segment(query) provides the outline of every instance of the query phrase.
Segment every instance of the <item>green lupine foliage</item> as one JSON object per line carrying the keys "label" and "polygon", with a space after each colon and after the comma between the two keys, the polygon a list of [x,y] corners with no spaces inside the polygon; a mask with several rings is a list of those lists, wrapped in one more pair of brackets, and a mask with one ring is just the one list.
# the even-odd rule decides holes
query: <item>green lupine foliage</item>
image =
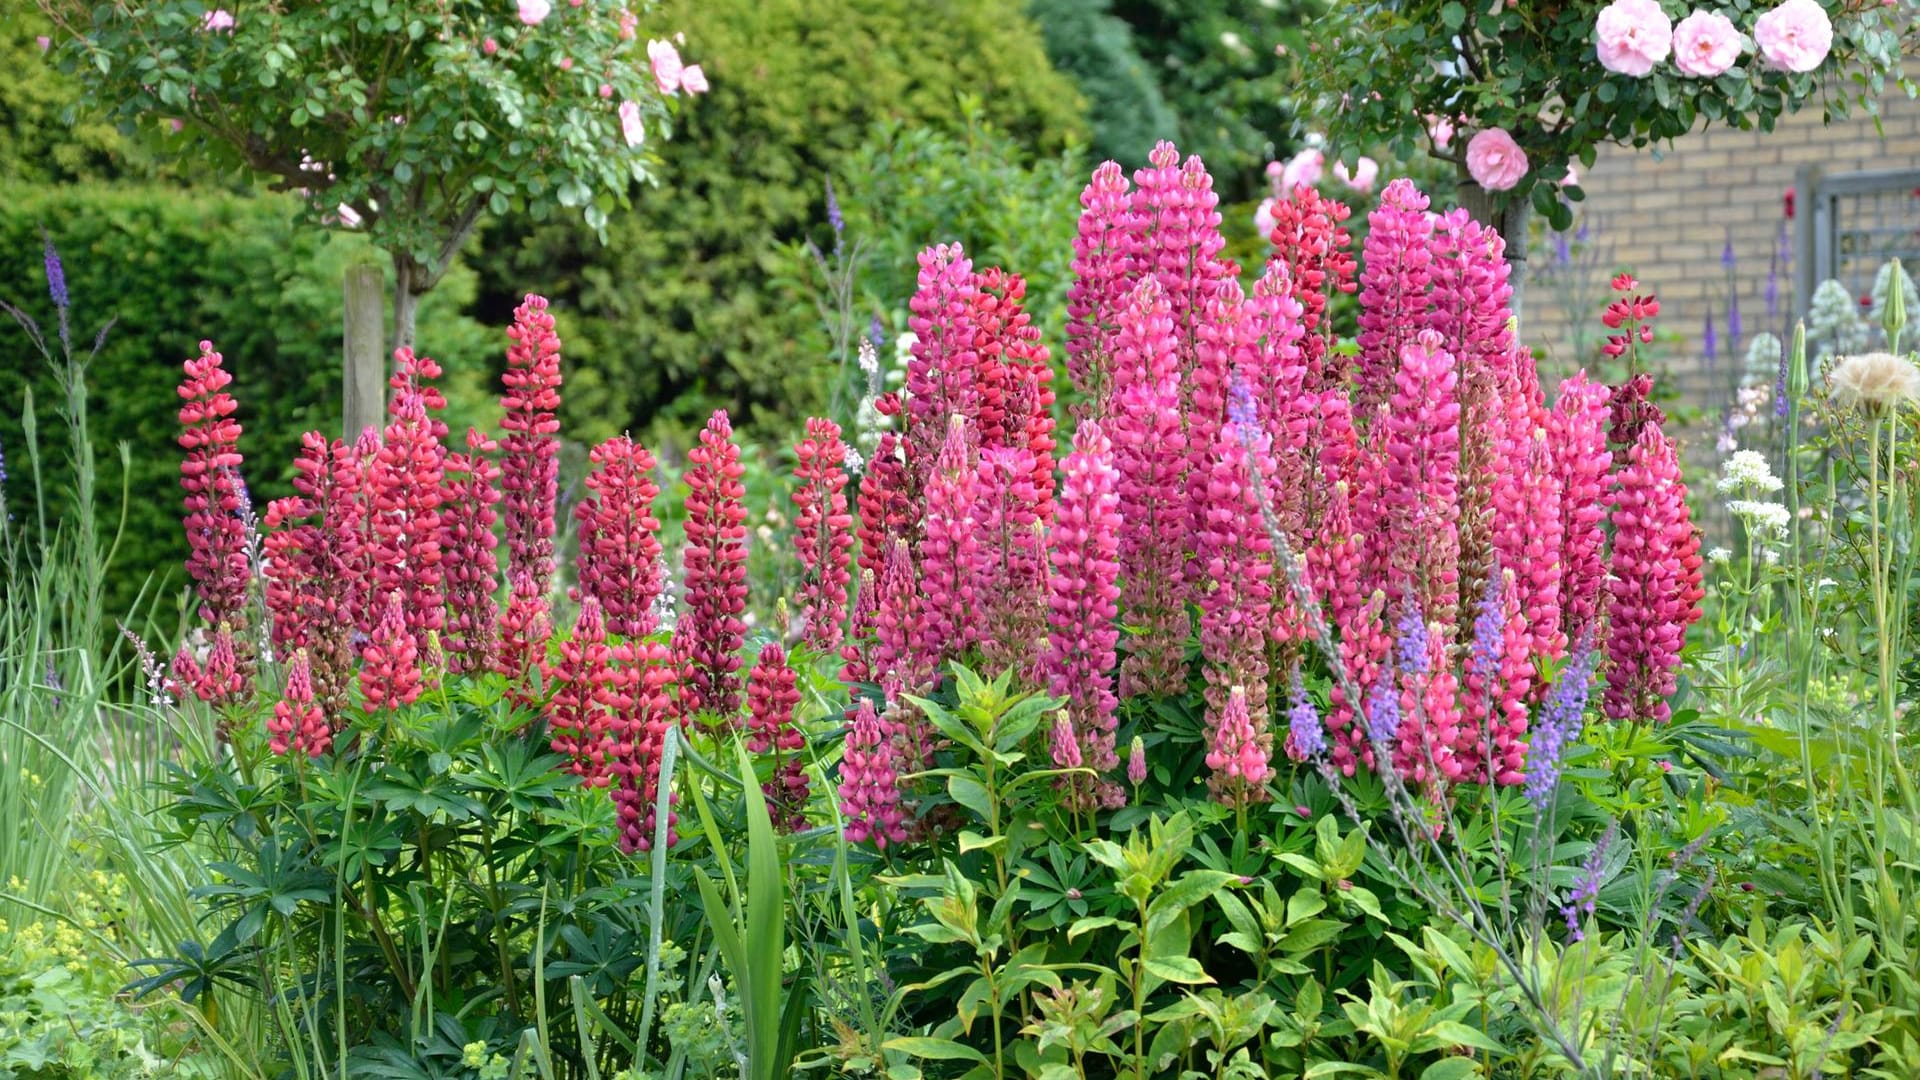
{"label": "green lupine foliage", "polygon": [[[333,433],[340,423],[341,285],[347,264],[376,257],[364,238],[297,228],[293,201],[140,187],[0,185],[0,297],[18,305],[51,336],[59,321],[44,280],[41,229],[47,229],[62,255],[71,296],[73,335],[83,353],[105,320],[117,319],[90,374],[96,459],[102,464],[103,528],[117,525],[122,479],[129,490],[126,530],[108,581],[107,610],[124,610],[149,573],[163,575],[176,589],[183,581],[175,422],[181,366],[204,337],[225,354],[241,406],[245,475],[260,513],[269,498],[285,495],[301,431],[315,427]],[[420,348],[445,364],[454,429],[489,420],[490,394],[482,385],[490,353],[502,351],[505,342],[456,313],[472,293],[472,276],[461,271],[427,301],[421,323]],[[70,480],[58,433],[51,435],[54,376],[11,319],[0,330],[0,441],[10,461],[10,488],[27,482],[20,413],[24,390],[30,382],[39,405],[45,489],[56,505]],[[120,477],[115,445],[130,443],[132,475]]]}
{"label": "green lupine foliage", "polygon": [[987,117],[1021,143],[1053,154],[1083,133],[1082,104],[1071,83],[1048,66],[1037,28],[1025,18],[1020,0],[682,0],[662,5],[652,22],[685,32],[684,58],[703,65],[713,88],[684,111],[673,141],[660,145],[659,185],[611,223],[605,250],[578,225],[501,222],[484,236],[482,319],[502,324],[522,293],[533,290],[553,298],[569,362],[563,422],[588,442],[627,429],[692,428],[716,405],[733,409],[736,424],[805,414],[821,401],[826,348],[811,301],[770,284],[783,243],[808,235],[830,248],[822,181],[860,147],[878,120],[952,129],[960,94],[978,95]]}

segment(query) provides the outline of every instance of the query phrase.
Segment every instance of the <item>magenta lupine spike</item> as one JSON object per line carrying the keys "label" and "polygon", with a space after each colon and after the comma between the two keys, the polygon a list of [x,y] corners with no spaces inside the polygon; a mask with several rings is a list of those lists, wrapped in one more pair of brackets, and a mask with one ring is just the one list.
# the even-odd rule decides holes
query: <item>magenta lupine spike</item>
{"label": "magenta lupine spike", "polygon": [[1040,342],[1041,332],[1023,306],[1027,285],[1021,276],[992,267],[974,276],[977,290],[972,314],[976,329],[978,382],[982,386],[978,440],[981,449],[1025,450],[1030,456],[1035,511],[1043,524],[1051,521],[1054,478],[1054,439],[1052,372],[1049,350]]}
{"label": "magenta lupine spike", "polygon": [[1208,782],[1210,792],[1216,799],[1229,806],[1241,806],[1266,799],[1264,785],[1272,776],[1272,734],[1256,723],[1246,688],[1237,685],[1230,688],[1223,706],[1210,720],[1209,743],[1205,761],[1211,772]]}
{"label": "magenta lupine spike", "polygon": [[[1253,330],[1244,310],[1245,297],[1237,281],[1228,281],[1207,299],[1197,323],[1192,367],[1183,380],[1183,418],[1187,461],[1183,472],[1194,481],[1186,485],[1189,542],[1202,530],[1210,505],[1204,478],[1210,474],[1219,433],[1228,420],[1228,398],[1237,380],[1244,385],[1245,373],[1237,371],[1235,365],[1247,348]],[[1205,567],[1198,561],[1188,561],[1185,570],[1190,589],[1198,589],[1205,580]]]}
{"label": "magenta lupine spike", "polygon": [[1200,158],[1191,155],[1182,166],[1174,144],[1162,140],[1149,155],[1149,166],[1136,171],[1130,223],[1136,239],[1131,253],[1134,278],[1155,278],[1167,296],[1183,375],[1191,368],[1206,304],[1220,284],[1237,276],[1237,268],[1219,257],[1225,242],[1219,230],[1218,196]]}
{"label": "magenta lupine spike", "polygon": [[1497,231],[1472,220],[1463,207],[1439,215],[1432,234],[1433,260],[1431,266],[1432,327],[1441,334],[1446,348],[1454,355],[1463,375],[1482,370],[1488,372],[1503,395],[1511,392],[1516,351],[1509,307],[1512,293],[1504,241]]}
{"label": "magenta lupine spike", "polygon": [[274,500],[267,509],[264,568],[266,606],[273,620],[271,640],[282,655],[299,648],[308,652],[310,678],[318,704],[329,718],[341,718],[348,706],[347,687],[353,676],[351,638],[356,623],[349,570],[351,535],[337,529],[351,495],[338,486],[343,473],[336,464],[348,452],[342,443],[329,441],[318,432],[306,432],[295,460],[294,497]]}
{"label": "magenta lupine spike", "polygon": [[922,652],[920,642],[922,596],[905,540],[896,540],[890,557],[877,582],[874,640],[872,652],[872,676],[891,701],[903,693],[919,694],[931,686],[936,664],[934,656]]}
{"label": "magenta lupine spike", "polygon": [[1074,386],[1089,404],[1094,416],[1103,416],[1111,387],[1111,371],[1120,316],[1132,290],[1130,268],[1137,240],[1130,226],[1130,187],[1124,171],[1116,162],[1108,161],[1097,167],[1080,198],[1082,210],[1074,243],[1073,280],[1067,295],[1067,367]]}
{"label": "magenta lupine spike", "polygon": [[1013,670],[1022,682],[1039,682],[1038,651],[1046,623],[1047,563],[1041,494],[1033,483],[1034,461],[1028,449],[983,448],[976,470],[974,516],[979,542],[975,587],[979,609],[980,649],[987,671]]}
{"label": "magenta lupine spike", "polygon": [[1457,609],[1459,412],[1455,361],[1434,331],[1424,330],[1403,348],[1386,421],[1386,486],[1381,505],[1385,541],[1390,545],[1387,583],[1389,600],[1397,606],[1411,600],[1451,638]]}
{"label": "magenta lupine spike", "polygon": [[589,453],[591,469],[584,483],[589,492],[574,509],[579,535],[578,585],[574,595],[596,599],[605,615],[607,631],[625,638],[647,637],[658,629],[656,604],[665,586],[659,522],[652,509],[660,490],[653,476],[655,461],[650,451],[627,435],[609,438]]}
{"label": "magenta lupine spike", "polygon": [[555,567],[554,544],[559,449],[557,412],[560,402],[560,343],[546,299],[529,293],[514,314],[503,384],[502,447],[503,531],[508,552],[507,580],[511,583],[524,573],[529,580],[528,597],[547,597]]}
{"label": "magenta lupine spike", "polygon": [[[611,775],[610,792],[620,825],[622,850],[629,853],[651,851],[657,826],[656,814],[662,759],[668,729],[681,717],[670,688],[680,676],[670,661],[668,646],[656,641],[635,640],[623,643],[615,649],[614,739],[608,771]],[[667,847],[678,841],[674,830],[676,815],[669,808],[666,834]]]}
{"label": "magenta lupine spike", "polygon": [[288,665],[282,699],[275,704],[272,716],[267,724],[272,752],[283,755],[292,752],[318,757],[328,752],[332,743],[332,730],[316,701],[309,662],[305,650],[296,650]]}
{"label": "magenta lupine spike", "polygon": [[371,500],[374,513],[373,531],[379,552],[373,579],[380,595],[401,595],[404,619],[417,652],[425,653],[428,634],[444,630],[444,601],[440,521],[445,449],[437,435],[439,421],[428,411],[433,398],[426,393],[426,381],[440,374],[437,364],[403,347],[395,352],[396,386],[388,423],[371,471]]}
{"label": "magenta lupine spike", "polygon": [[382,549],[377,531],[373,473],[381,444],[379,429],[367,427],[344,453],[334,455],[335,484],[341,495],[336,504],[337,520],[329,520],[327,527],[342,539],[341,548],[346,561],[345,571],[346,593],[352,610],[355,629],[360,637],[371,636],[384,611],[384,600],[376,584]]}
{"label": "magenta lupine spike", "polygon": [[979,589],[985,564],[979,525],[975,515],[978,477],[966,419],[956,414],[948,422],[946,439],[934,467],[926,478],[924,535],[919,548],[919,571],[922,600],[915,650],[940,662],[959,656],[980,640],[984,627]]}
{"label": "magenta lupine spike", "polygon": [[1702,591],[1698,534],[1692,524],[1676,450],[1656,424],[1645,425],[1619,478],[1617,503],[1613,511],[1614,542],[1610,586],[1607,686],[1602,707],[1610,720],[1666,722],[1672,714],[1667,700],[1676,689],[1676,674],[1687,628],[1699,617]]}
{"label": "magenta lupine spike", "polygon": [[359,678],[365,711],[372,713],[397,709],[415,701],[422,690],[422,677],[419,664],[419,653],[406,625],[403,595],[397,591],[389,594],[382,616],[369,640],[362,646]]}
{"label": "magenta lupine spike", "polygon": [[1084,419],[1074,435],[1073,448],[1062,463],[1064,478],[1049,550],[1053,567],[1049,582],[1046,668],[1048,693],[1062,698],[1084,762],[1103,773],[1117,765],[1114,734],[1117,703],[1111,676],[1117,660],[1119,580],[1118,538],[1123,526],[1119,512],[1118,479],[1111,447],[1098,421]]}
{"label": "magenta lupine spike", "polygon": [[609,782],[608,760],[613,743],[612,729],[618,700],[613,651],[607,641],[607,627],[599,603],[591,596],[582,599],[572,634],[558,644],[558,660],[545,666],[545,676],[552,689],[546,711],[552,750],[568,759],[567,770],[579,776],[588,787],[602,787]]}
{"label": "magenta lupine spike", "polygon": [[907,836],[898,783],[898,771],[894,728],[877,713],[870,698],[861,697],[849,726],[840,772],[839,795],[846,839],[854,844],[871,840],[878,849],[904,842]]}
{"label": "magenta lupine spike", "polygon": [[1050,745],[1054,763],[1058,768],[1069,769],[1083,768],[1084,761],[1081,745],[1077,737],[1070,717],[1065,709],[1056,713],[1050,729]]}
{"label": "magenta lupine spike", "polygon": [[1536,430],[1530,440],[1510,454],[1495,485],[1495,546],[1500,566],[1515,573],[1514,591],[1535,655],[1557,659],[1565,655],[1567,640],[1562,629],[1561,604],[1562,493],[1543,431]]}
{"label": "magenta lupine spike", "polygon": [[689,686],[703,709],[711,710],[719,723],[732,724],[739,700],[739,671],[745,631],[747,534],[742,465],[726,411],[716,410],[688,455],[683,587],[686,614],[695,621],[679,630],[688,636],[688,657],[693,665]]}
{"label": "magenta lupine spike", "polygon": [[1114,445],[1122,521],[1119,550],[1122,572],[1124,621],[1140,628],[1121,667],[1121,695],[1177,695],[1185,689],[1184,655],[1189,629],[1183,573],[1184,548],[1189,519],[1188,498],[1181,484],[1185,467],[1184,436],[1177,398],[1178,361],[1168,300],[1156,281],[1142,281],[1123,313],[1116,348],[1114,405],[1105,428]]}
{"label": "magenta lupine spike", "polygon": [[[1395,735],[1394,766],[1408,784],[1427,785],[1439,780],[1451,784],[1463,780],[1469,763],[1458,756],[1455,748],[1464,739],[1458,680],[1449,659],[1449,645],[1437,625],[1427,626],[1412,651],[1421,659],[1416,667],[1410,669],[1403,656],[1398,663],[1399,724]],[[1409,644],[1404,629],[1397,645],[1405,648]]]}
{"label": "magenta lupine spike", "polygon": [[1491,720],[1494,760],[1491,764],[1493,782],[1503,786],[1517,785],[1524,781],[1530,719],[1529,700],[1535,690],[1536,672],[1532,634],[1523,619],[1518,592],[1511,572],[1507,572],[1501,598],[1503,606],[1502,647],[1500,658],[1500,691],[1497,697],[1498,708]]}
{"label": "magenta lupine spike", "polygon": [[500,581],[496,554],[500,467],[488,456],[497,451],[497,444],[476,429],[468,430],[465,454],[447,454],[445,466],[445,489],[440,520],[440,542],[446,585],[448,617],[444,643],[450,672],[457,674],[489,671],[493,666],[499,617],[495,596]]}
{"label": "magenta lupine spike", "polygon": [[[181,433],[177,443],[187,452],[181,466],[188,554],[186,568],[200,599],[199,615],[210,626],[228,625],[237,632],[246,627],[251,574],[245,526],[240,517],[242,501],[239,472],[243,460],[238,443],[243,428],[235,416],[237,403],[225,389],[233,380],[210,342],[202,340],[198,357],[185,361],[183,381],[179,384]],[[250,654],[239,659],[242,672],[251,672]]]}
{"label": "magenta lupine spike", "polygon": [[1562,634],[1566,640],[1577,640],[1595,628],[1607,571],[1604,559],[1605,529],[1610,501],[1608,477],[1613,463],[1607,440],[1609,388],[1587,381],[1584,371],[1560,383],[1558,399],[1546,419],[1547,444],[1553,470],[1561,490],[1561,586]]}
{"label": "magenta lupine spike", "polygon": [[1193,541],[1195,559],[1204,569],[1194,596],[1200,609],[1199,636],[1205,676],[1210,751],[1219,750],[1231,691],[1246,693],[1252,734],[1270,751],[1267,648],[1272,622],[1274,575],[1272,543],[1264,525],[1254,476],[1271,470],[1264,432],[1230,420],[1217,434],[1208,470],[1204,475],[1205,507]]}
{"label": "magenta lupine spike", "polygon": [[860,582],[856,590],[849,620],[849,627],[839,651],[843,663],[838,676],[842,683],[849,685],[875,681],[877,677],[874,667],[872,653],[876,619],[876,603],[878,591],[878,578],[871,570],[862,569]]}
{"label": "magenta lupine spike", "polygon": [[1353,400],[1361,416],[1372,416],[1374,407],[1386,401],[1395,387],[1395,375],[1405,350],[1418,332],[1429,326],[1432,221],[1427,213],[1429,201],[1407,178],[1390,181],[1369,218],[1369,231],[1363,246],[1357,341],[1359,349]]}
{"label": "magenta lupine spike", "polygon": [[800,701],[795,672],[788,665],[785,652],[777,642],[763,645],[748,679],[747,694],[749,749],[756,753],[772,753],[776,757],[773,777],[763,785],[774,826],[789,833],[807,828],[805,812],[809,786],[802,752],[807,742],[793,715]]}
{"label": "magenta lupine spike", "polygon": [[[1311,472],[1314,428],[1323,423],[1335,428],[1346,421],[1346,412],[1321,416],[1321,395],[1305,392],[1306,369],[1299,346],[1303,333],[1300,304],[1291,297],[1283,266],[1271,265],[1244,306],[1249,331],[1236,357],[1235,368],[1243,393],[1252,402],[1267,443],[1267,460],[1263,470],[1268,506],[1296,552],[1305,551],[1318,494]],[[1269,633],[1275,643],[1306,640],[1307,626],[1290,589],[1277,587]],[[1338,441],[1343,435],[1335,429],[1328,434]]]}
{"label": "magenta lupine spike", "polygon": [[906,372],[906,449],[909,499],[923,491],[947,436],[950,417],[959,416],[977,424],[979,403],[975,385],[978,363],[976,326],[972,315],[979,293],[972,266],[959,244],[931,246],[920,253],[918,285],[909,303],[909,325],[916,338]]}
{"label": "magenta lupine spike", "polygon": [[846,447],[837,424],[827,419],[811,418],[806,423],[806,437],[796,446],[795,487],[793,492],[795,549],[802,571],[800,602],[803,635],[809,648],[826,655],[840,648],[847,611],[851,551],[854,539],[847,497]]}

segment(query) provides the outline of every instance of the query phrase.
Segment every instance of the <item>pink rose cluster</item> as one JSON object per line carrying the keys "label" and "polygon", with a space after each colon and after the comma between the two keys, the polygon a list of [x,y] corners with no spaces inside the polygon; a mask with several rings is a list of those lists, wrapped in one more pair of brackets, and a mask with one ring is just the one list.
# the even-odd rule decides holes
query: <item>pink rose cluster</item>
{"label": "pink rose cluster", "polygon": [[[1676,26],[1656,0],[1615,0],[1599,12],[1595,27],[1596,51],[1602,66],[1611,72],[1642,78],[1670,56],[1683,76],[1713,78],[1732,70],[1749,43],[1729,17],[1716,11],[1694,10]],[[1752,38],[1769,67],[1782,72],[1803,73],[1818,69],[1831,51],[1833,30],[1831,20],[1819,0],[1785,0],[1756,19]]]}

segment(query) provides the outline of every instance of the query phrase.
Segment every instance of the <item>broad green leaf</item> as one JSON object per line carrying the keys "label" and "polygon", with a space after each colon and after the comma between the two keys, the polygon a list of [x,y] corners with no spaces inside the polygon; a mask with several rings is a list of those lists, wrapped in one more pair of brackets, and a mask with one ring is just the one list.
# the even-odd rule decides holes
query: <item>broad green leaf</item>
{"label": "broad green leaf", "polygon": [[1196,959],[1187,956],[1159,958],[1149,956],[1144,961],[1145,971],[1165,981],[1191,985],[1200,985],[1214,982]]}

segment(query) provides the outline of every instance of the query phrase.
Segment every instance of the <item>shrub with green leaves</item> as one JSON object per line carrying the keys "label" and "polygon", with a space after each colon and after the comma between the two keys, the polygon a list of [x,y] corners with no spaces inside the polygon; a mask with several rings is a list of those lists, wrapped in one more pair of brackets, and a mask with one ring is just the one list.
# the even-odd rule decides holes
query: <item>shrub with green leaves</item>
{"label": "shrub with green leaves", "polygon": [[611,221],[605,250],[581,227],[501,222],[484,236],[482,317],[500,322],[528,289],[553,298],[572,373],[567,408],[569,428],[591,443],[623,429],[691,431],[716,406],[726,405],[746,427],[774,417],[790,422],[820,405],[824,346],[811,305],[768,284],[782,244],[807,236],[830,246],[822,183],[844,168],[880,120],[956,131],[955,109],[962,94],[980,98],[983,116],[1019,143],[1053,155],[1084,132],[1079,96],[1048,64],[1037,32],[1016,0],[929,4],[913,0],[681,0],[663,5],[650,24],[684,31],[708,72],[713,89],[683,112],[673,141],[660,146],[659,186]]}

